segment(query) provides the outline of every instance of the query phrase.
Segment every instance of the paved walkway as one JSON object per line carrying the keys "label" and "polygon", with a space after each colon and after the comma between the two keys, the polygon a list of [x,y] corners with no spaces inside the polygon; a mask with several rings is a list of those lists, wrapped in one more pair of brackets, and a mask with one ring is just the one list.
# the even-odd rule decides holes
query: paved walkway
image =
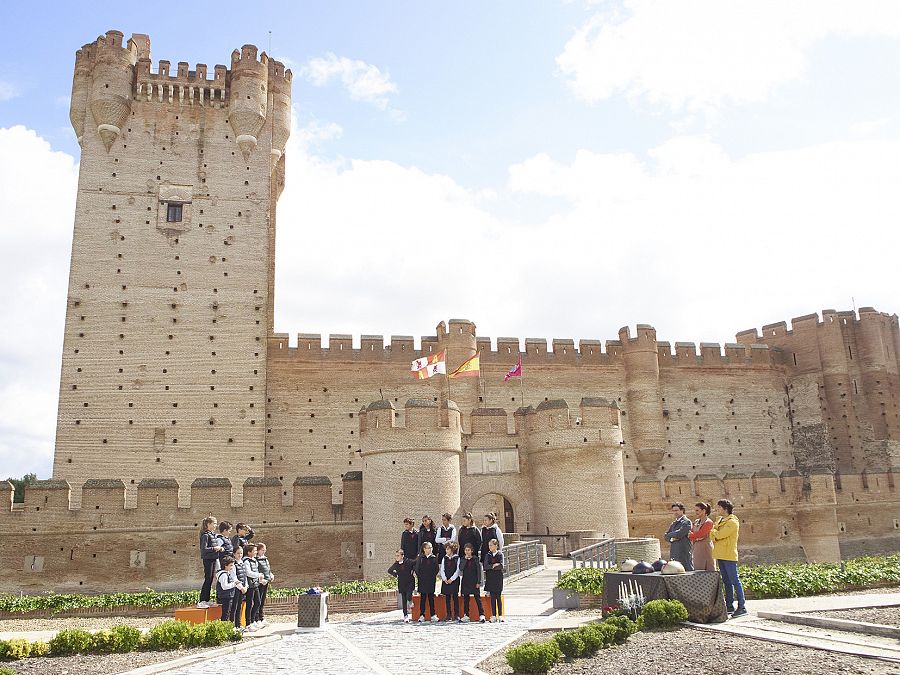
{"label": "paved walkway", "polygon": [[282,640],[262,645],[183,669],[170,671],[174,675],[219,675],[224,672],[240,672],[251,662],[265,663],[267,673],[310,673],[360,675],[406,673],[413,672],[425,675],[457,675],[464,666],[477,663],[499,646],[516,638],[552,612],[552,589],[557,579],[557,569],[571,569],[571,562],[549,559],[546,569],[509,584],[504,592],[506,621],[502,623],[472,623],[404,624],[399,610],[358,621],[330,624],[326,630],[304,633],[289,633]]}

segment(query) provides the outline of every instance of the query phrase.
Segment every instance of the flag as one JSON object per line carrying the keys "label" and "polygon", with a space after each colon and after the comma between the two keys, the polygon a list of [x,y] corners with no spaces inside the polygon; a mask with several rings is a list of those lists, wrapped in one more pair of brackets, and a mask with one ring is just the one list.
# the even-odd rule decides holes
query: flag
{"label": "flag", "polygon": [[461,364],[459,367],[449,374],[449,378],[468,377],[476,377],[480,376],[480,352],[475,355]]}
{"label": "flag", "polygon": [[438,374],[446,374],[445,350],[441,352],[420,358],[413,361],[411,365],[411,371],[414,377],[421,379],[426,379]]}
{"label": "flag", "polygon": [[521,355],[519,355],[517,359],[516,365],[510,369],[504,377],[504,381],[508,381],[509,379],[518,377],[522,377],[522,368]]}

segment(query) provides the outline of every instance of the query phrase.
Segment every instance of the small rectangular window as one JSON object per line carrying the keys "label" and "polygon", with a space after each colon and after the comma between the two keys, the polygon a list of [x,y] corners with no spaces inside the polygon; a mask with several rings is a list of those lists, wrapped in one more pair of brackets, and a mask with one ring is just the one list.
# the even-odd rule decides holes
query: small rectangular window
{"label": "small rectangular window", "polygon": [[168,203],[167,208],[167,222],[182,222],[183,205],[179,203]]}

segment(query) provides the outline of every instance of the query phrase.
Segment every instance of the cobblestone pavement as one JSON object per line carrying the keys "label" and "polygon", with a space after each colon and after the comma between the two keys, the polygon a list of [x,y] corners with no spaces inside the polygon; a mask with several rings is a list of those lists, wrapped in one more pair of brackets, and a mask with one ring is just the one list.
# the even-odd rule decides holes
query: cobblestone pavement
{"label": "cobblestone pavement", "polygon": [[248,662],[265,663],[267,673],[298,673],[362,675],[406,673],[413,672],[424,675],[457,675],[462,667],[478,661],[499,645],[526,631],[528,627],[543,617],[529,616],[509,616],[505,623],[471,623],[403,624],[398,610],[367,620],[332,624],[324,631],[292,634],[281,640],[208,661],[182,670],[170,671],[175,675],[218,675],[246,670]]}

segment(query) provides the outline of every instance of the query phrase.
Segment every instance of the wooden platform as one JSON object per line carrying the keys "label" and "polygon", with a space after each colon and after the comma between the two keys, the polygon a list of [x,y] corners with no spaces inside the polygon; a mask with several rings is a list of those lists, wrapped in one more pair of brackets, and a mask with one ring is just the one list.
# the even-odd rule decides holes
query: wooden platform
{"label": "wooden platform", "polygon": [[[435,595],[435,613],[440,620],[445,620],[447,617],[445,596],[439,595]],[[480,617],[476,604],[473,597],[469,599],[469,611],[468,616],[471,621],[477,622]],[[492,615],[491,610],[491,600],[489,595],[482,595],[481,599],[485,618],[490,619]],[[419,617],[420,596],[417,594],[413,594],[413,606],[411,612],[412,620],[418,621]],[[430,621],[431,615],[429,605],[426,600],[425,607],[425,619]],[[459,603],[461,615],[464,611],[462,596],[459,596]]]}
{"label": "wooden platform", "polygon": [[[221,605],[213,605],[206,609],[191,607],[177,608],[175,611],[175,620],[183,621],[196,624],[200,624],[210,621],[217,621],[221,620]],[[245,625],[245,609],[246,605],[242,605],[241,625]]]}

